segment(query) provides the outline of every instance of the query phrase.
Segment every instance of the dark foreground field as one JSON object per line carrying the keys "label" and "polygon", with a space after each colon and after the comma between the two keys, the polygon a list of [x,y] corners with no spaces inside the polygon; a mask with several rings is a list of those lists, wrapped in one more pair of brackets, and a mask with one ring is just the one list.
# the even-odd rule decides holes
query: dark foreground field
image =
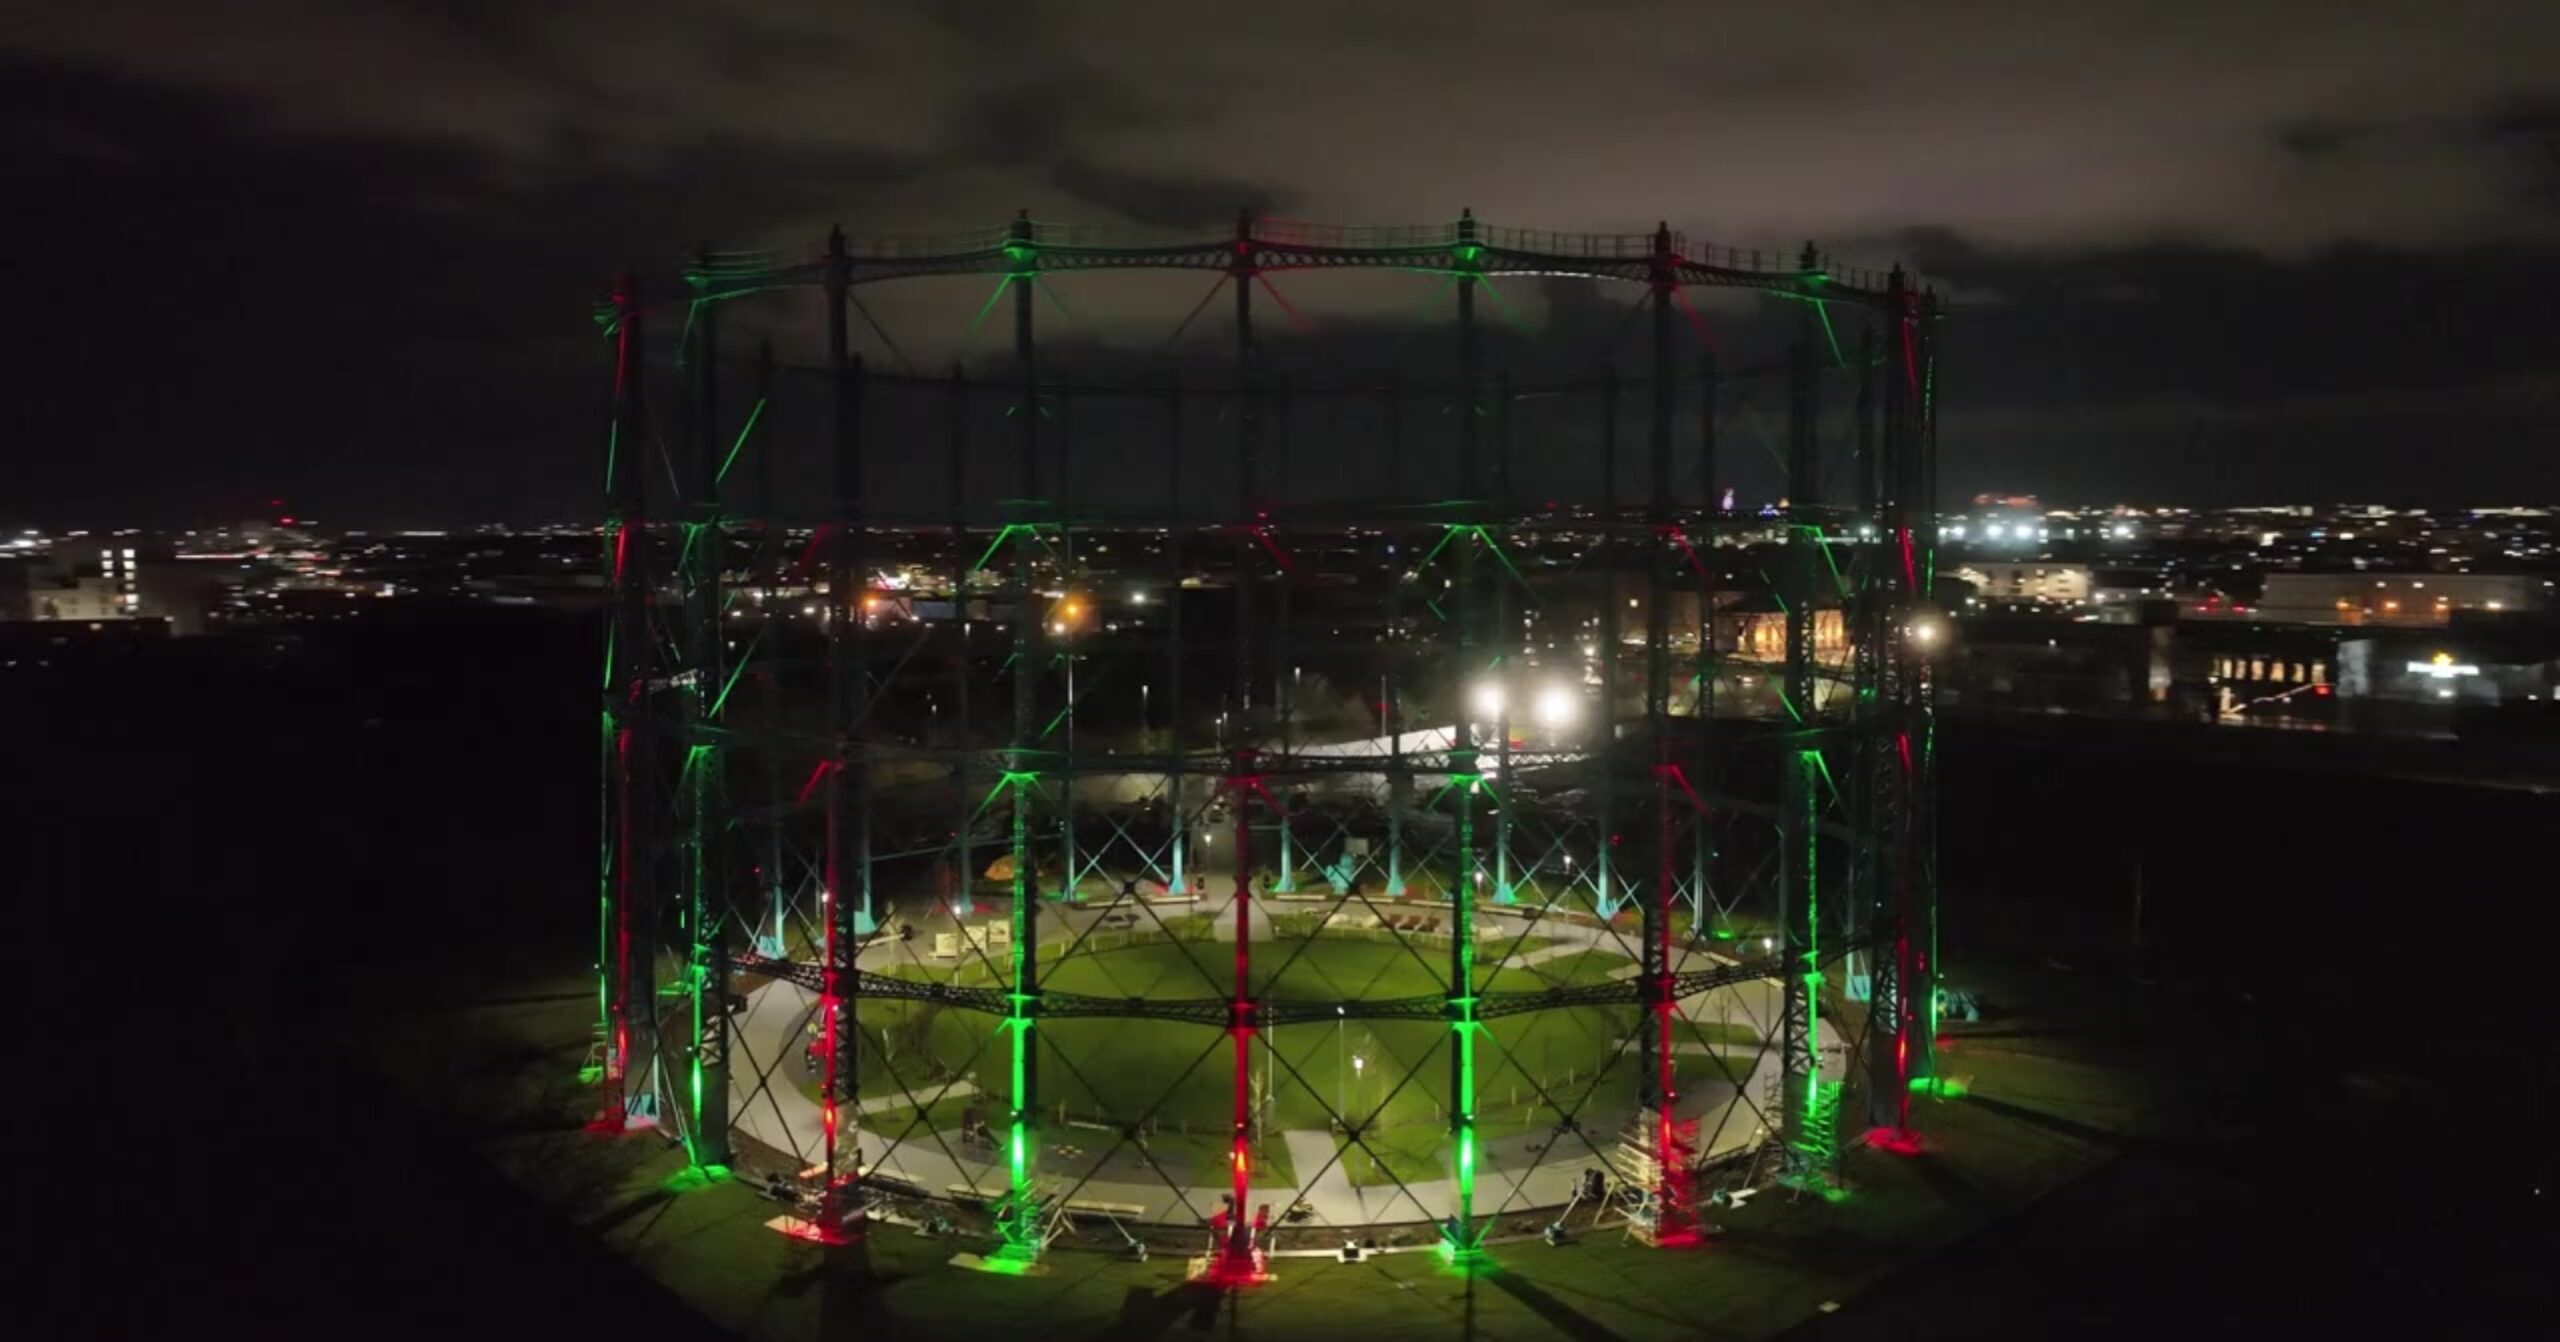
{"label": "dark foreground field", "polygon": [[[1180,1288],[1175,1267],[1067,1258],[1047,1280],[995,1281],[942,1268],[948,1249],[891,1233],[836,1264],[760,1228],[770,1207],[733,1188],[668,1195],[664,1153],[573,1132],[593,800],[584,634],[536,620],[390,632],[261,666],[210,654],[126,672],[17,678],[1,687],[25,707],[10,791],[22,965],[21,1166],[38,1194],[17,1264],[40,1288],[34,1335],[239,1328],[337,1336],[714,1336],[716,1324],[774,1336],[1385,1337],[2034,1336],[2266,1325],[2341,1335],[2524,1336],[2548,1326],[2552,1076],[2550,795],[2360,778],[2347,754],[2262,768],[2012,730],[1951,728],[1947,748],[1948,963],[2007,1011],[1953,1039],[1948,1069],[1972,1077],[1971,1096],[1930,1109],[1928,1155],[1860,1158],[1846,1203],[1757,1201],[1716,1250],[1676,1257],[1590,1244],[1504,1248],[1502,1271],[1462,1282],[1411,1256],[1360,1267],[1289,1263],[1279,1284],[1229,1308]],[[2127,853],[2146,871],[2153,958],[2137,966],[2128,949]]]}

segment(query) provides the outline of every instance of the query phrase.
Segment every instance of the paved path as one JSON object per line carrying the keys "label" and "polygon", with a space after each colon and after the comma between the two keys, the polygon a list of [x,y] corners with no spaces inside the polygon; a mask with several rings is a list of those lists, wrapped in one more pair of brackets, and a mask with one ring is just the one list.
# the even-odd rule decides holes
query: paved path
{"label": "paved path", "polygon": [[[919,1097],[912,1094],[901,1093],[874,1097],[861,1101],[857,1108],[860,1113],[868,1115],[918,1107]],[[952,1083],[947,1091],[941,1093],[940,1097],[946,1099],[958,1099],[977,1094],[978,1090],[975,1084],[966,1080],[960,1080]]]}
{"label": "paved path", "polygon": [[[734,1127],[756,1140],[812,1164],[823,1158],[822,1111],[797,1085],[797,1055],[816,997],[797,985],[775,980],[754,991],[736,1025],[742,1059],[772,1060],[773,1082],[741,1101]],[[958,1080],[950,1086],[864,1100],[863,1113],[894,1115],[858,1133],[864,1165],[940,1196],[961,1189],[989,1196],[1003,1191],[1007,1175],[995,1151],[965,1146],[956,1131],[930,1132],[897,1115],[920,1101],[976,1094],[975,1085]],[[1478,1215],[1559,1206],[1570,1200],[1583,1171],[1614,1158],[1615,1131],[1628,1115],[1585,1115],[1589,1140],[1571,1135],[1543,1158],[1531,1148],[1545,1138],[1534,1133],[1487,1141],[1479,1156],[1475,1206]],[[1340,1138],[1325,1129],[1282,1132],[1316,1225],[1348,1226],[1444,1218],[1455,1209],[1455,1181],[1445,1177],[1403,1185],[1356,1186],[1335,1154]],[[1195,1225],[1220,1205],[1226,1185],[1176,1187],[1124,1151],[1075,1189],[1076,1202],[1136,1209],[1136,1220]],[[1778,1063],[1774,1052],[1752,1052],[1758,1067],[1742,1087],[1692,1078],[1680,1106],[1682,1118],[1695,1118],[1710,1158],[1758,1143],[1762,1122],[1748,1100],[1762,1093]],[[1705,1020],[1713,999],[1717,1017],[1754,1025],[1772,1019],[1776,985],[1755,981],[1683,1001],[1683,1016]],[[1589,949],[1624,950],[1604,929],[1555,924],[1536,929],[1557,941],[1512,960],[1523,965]],[[914,944],[883,937],[862,949],[858,963],[875,971],[912,956]],[[1113,1139],[1098,1138],[1081,1160],[1042,1155],[1043,1166],[1095,1167]],[[1056,921],[1072,934],[1102,912],[1100,905],[1057,913]],[[1284,1209],[1292,1194],[1276,1188],[1254,1190],[1254,1199]],[[1046,1134],[1053,1147],[1073,1141],[1069,1130]],[[1707,952],[1682,952],[1680,962],[1711,959]],[[1232,938],[1233,913],[1223,914],[1220,930]],[[1694,1039],[1680,1053],[1714,1050]]]}

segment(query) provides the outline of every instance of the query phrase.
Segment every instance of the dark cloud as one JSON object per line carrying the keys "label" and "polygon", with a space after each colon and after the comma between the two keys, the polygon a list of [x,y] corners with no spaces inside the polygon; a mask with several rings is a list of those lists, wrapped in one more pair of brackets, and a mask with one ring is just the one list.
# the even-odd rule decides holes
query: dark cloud
{"label": "dark cloud", "polygon": [[1233,220],[1240,208],[1260,216],[1272,213],[1280,206],[1272,192],[1258,185],[1232,180],[1211,180],[1138,172],[1111,167],[1071,154],[1056,164],[1051,180],[1076,199],[1136,223],[1172,229],[1199,227]]}
{"label": "dark cloud", "polygon": [[2334,155],[2345,149],[2369,128],[2335,120],[2303,120],[2289,123],[2277,128],[2277,140],[2286,152],[2301,159],[2319,159]]}
{"label": "dark cloud", "polygon": [[[2429,454],[2408,488],[2552,491],[2550,371],[2560,360],[2544,314],[2560,306],[2560,21],[2544,3],[2377,3],[2315,13],[2273,0],[2233,0],[2169,23],[2141,4],[1692,7],[1622,0],[1579,8],[1490,0],[1459,13],[1363,3],[1215,12],[1166,3],[825,6],[782,0],[626,0],[488,7],[421,0],[270,0],[248,17],[181,0],[101,0],[27,12],[0,41],[0,113],[20,303],[19,422],[47,445],[10,493],[33,518],[152,504],[166,517],[276,491],[340,512],[549,511],[585,506],[597,354],[586,314],[607,275],[634,262],[658,292],[694,243],[808,248],[838,219],[857,231],[987,227],[1026,207],[1044,217],[1166,228],[1223,225],[1239,206],[1356,223],[1446,219],[1461,207],[1520,226],[1639,231],[1664,217],[1694,238],[1777,251],[1811,235],[1845,262],[1914,261],[1950,299],[1948,481],[2202,494],[2318,469],[2384,486],[2417,437]],[[1446,302],[1423,277],[1282,278],[1323,339],[1296,343],[1275,314],[1272,356],[1302,369],[1445,360]],[[1521,282],[1490,305],[1505,360],[1585,367],[1641,346],[1623,291]],[[1079,360],[1159,346],[1202,286],[1061,276],[1042,318]],[[906,353],[935,364],[993,346],[967,329],[983,284],[870,295]],[[1744,349],[1784,321],[1712,295],[1702,307]],[[805,309],[742,311],[740,328],[806,344]]]}

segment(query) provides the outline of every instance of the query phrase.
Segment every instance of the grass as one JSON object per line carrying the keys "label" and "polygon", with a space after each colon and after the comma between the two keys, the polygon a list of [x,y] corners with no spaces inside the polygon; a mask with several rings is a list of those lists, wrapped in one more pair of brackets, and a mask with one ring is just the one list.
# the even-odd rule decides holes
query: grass
{"label": "grass", "polygon": [[[1407,1179],[1446,1177],[1450,1033],[1435,1019],[1279,1025],[1263,1032],[1249,1062],[1257,1085],[1269,1088],[1265,1124],[1273,1136],[1257,1159],[1257,1182],[1285,1180],[1289,1161],[1277,1132],[1331,1128],[1337,1103],[1370,1128],[1386,1170]],[[1159,1157],[1215,1177],[1225,1159],[1233,1100],[1232,1044],[1223,1030],[1178,1021],[1045,1019],[1036,1031],[1043,1108],[1064,1105],[1067,1117],[1119,1127],[1142,1122]],[[1009,1103],[1008,1057],[998,1023],[974,1012],[909,1001],[870,1001],[858,1008],[867,1057],[887,1060],[860,1068],[859,1093],[867,1098],[929,1090],[954,1077],[971,1081],[991,1107]],[[1271,1000],[1324,1002],[1436,996],[1444,991],[1445,960],[1389,940],[1329,936],[1318,939],[1276,938],[1259,946],[1260,992]],[[1511,1094],[1525,1071],[1570,1105],[1590,1088],[1593,1071],[1633,1021],[1630,1008],[1582,1008],[1505,1017],[1487,1025],[1478,1043],[1479,1084]],[[1053,990],[1107,997],[1206,998],[1224,996],[1232,947],[1214,942],[1156,940],[1044,962],[1043,981]],[[1479,963],[1476,983],[1511,991],[1605,980],[1624,958],[1585,950],[1522,968]],[[970,958],[955,965],[908,962],[888,970],[901,977],[982,985],[1000,981],[998,967]],[[1595,1103],[1632,1103],[1633,1067],[1624,1064],[1603,1082]],[[1563,1078],[1578,1077],[1568,1101]]]}
{"label": "grass", "polygon": [[1746,1024],[1725,1021],[1701,1020],[1679,1025],[1677,1038],[1683,1041],[1698,1040],[1713,1046],[1741,1049],[1759,1045],[1762,1036]]}
{"label": "grass", "polygon": [[[1807,1321],[1821,1301],[1851,1301],[1878,1278],[1933,1255],[2105,1160],[2130,1136],[2158,1141],[2216,1130],[2223,1117],[2183,1056],[2171,1067],[2115,1054],[2081,1056],[2070,1032],[2041,1032],[2030,1047],[1957,1038],[1949,1059],[1972,1079],[1974,1099],[1922,1102],[1918,1115],[1929,1149],[1916,1160],[1860,1149],[1848,1156],[1846,1200],[1768,1196],[1717,1216],[1727,1240],[1707,1254],[1648,1251],[1621,1244],[1614,1228],[1587,1233],[1560,1251],[1529,1242],[1496,1245],[1497,1266],[1466,1278],[1445,1272],[1430,1254],[1393,1255],[1357,1265],[1286,1259],[1274,1285],[1221,1298],[1183,1287],[1179,1257],[1163,1246],[1148,1264],[1096,1253],[1055,1253],[1048,1277],[1001,1281],[946,1265],[955,1249],[984,1247],[981,1238],[933,1239],[885,1225],[856,1247],[831,1251],[780,1237],[764,1226],[778,1209],[738,1182],[670,1193],[682,1157],[658,1137],[600,1137],[580,1131],[594,1094],[571,1083],[594,1008],[575,982],[554,1002],[367,1019],[352,1025],[391,1078],[415,1093],[424,1132],[466,1145],[718,1326],[754,1338],[1175,1337],[1197,1328],[1245,1339],[1616,1338],[1644,1342],[1694,1336],[1705,1318],[1726,1338],[1770,1337]],[[1437,1161],[1426,1125],[1389,1140],[1390,1161]],[[614,1280],[563,1262],[561,1290],[617,1290]],[[2127,1017],[2169,1039],[2211,1038],[2187,1022]],[[2160,1190],[2158,1204],[2184,1214],[2197,1194],[2181,1184]],[[1489,1141],[1498,1118],[1480,1114]]]}

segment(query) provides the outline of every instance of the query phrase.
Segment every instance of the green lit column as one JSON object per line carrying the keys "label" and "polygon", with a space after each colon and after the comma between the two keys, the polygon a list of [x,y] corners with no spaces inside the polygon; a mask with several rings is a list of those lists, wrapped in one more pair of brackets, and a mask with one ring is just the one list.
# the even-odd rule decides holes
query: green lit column
{"label": "green lit column", "polygon": [[[1718,369],[1712,350],[1699,356],[1700,431],[1699,462],[1701,526],[1691,548],[1697,568],[1698,598],[1692,715],[1696,722],[1696,780],[1710,777],[1706,752],[1712,747],[1711,723],[1715,710],[1715,679],[1718,672],[1717,619],[1719,544],[1724,529],[1718,482],[1716,417],[1717,413]],[[1691,899],[1694,929],[1707,931],[1716,912],[1711,887],[1716,830],[1703,815],[1696,820],[1692,857]]]}
{"label": "green lit column", "polygon": [[[1453,1207],[1442,1233],[1441,1251],[1452,1263],[1464,1265],[1481,1255],[1479,1232],[1474,1221],[1475,1145],[1474,1042],[1478,1030],[1473,976],[1473,910],[1478,858],[1475,848],[1475,815],[1480,784],[1480,748],[1472,733],[1470,693],[1460,687],[1450,778],[1458,799],[1459,872],[1451,887],[1452,921],[1447,1008],[1452,1031],[1449,1109],[1453,1175]],[[1475,292],[1482,255],[1470,211],[1462,216],[1456,250],[1460,347],[1460,464],[1462,489],[1471,525],[1460,538],[1455,605],[1458,646],[1456,665],[1466,677],[1477,674],[1477,550],[1488,541],[1482,526],[1486,513],[1478,430],[1481,405],[1479,336],[1475,319]]]}
{"label": "green lit column", "polygon": [[726,890],[720,853],[724,824],[716,813],[725,766],[717,723],[722,689],[728,684],[720,592],[726,535],[719,511],[722,461],[717,425],[717,304],[704,296],[712,257],[702,255],[689,360],[694,383],[690,414],[695,478],[684,554],[693,681],[687,693],[692,727],[684,786],[689,827],[686,932],[689,941],[687,973],[692,1021],[685,1138],[691,1162],[698,1168],[724,1170],[729,1163],[729,1032],[727,956],[723,938]]}
{"label": "green lit column", "polygon": [[[1900,1134],[1908,1125],[1911,1008],[1903,987],[1911,959],[1905,916],[1909,890],[1909,807],[1913,799],[1906,698],[1912,649],[1904,633],[1914,606],[1906,560],[1910,553],[1906,501],[1912,397],[1900,366],[1902,279],[1898,270],[1889,280],[1886,315],[1889,337],[1880,349],[1872,331],[1861,341],[1857,410],[1862,510],[1870,510],[1879,536],[1863,568],[1860,650],[1861,749],[1870,755],[1864,768],[1863,811],[1856,821],[1861,853],[1856,904],[1868,913],[1861,955],[1871,967],[1868,998],[1867,1119],[1871,1129]],[[1876,364],[1890,362],[1878,389]],[[1882,421],[1871,428],[1871,411]]]}
{"label": "green lit column", "polygon": [[984,803],[972,796],[975,784],[985,780],[980,770],[973,768],[974,717],[972,707],[974,672],[970,619],[971,581],[983,559],[973,542],[970,525],[970,483],[967,470],[969,440],[967,421],[970,386],[956,362],[950,375],[945,402],[949,505],[951,512],[955,654],[949,683],[952,700],[952,730],[941,746],[949,756],[957,810],[953,820],[953,883],[948,895],[949,912],[960,917],[974,912],[977,852],[973,839],[974,822]]}
{"label": "green lit column", "polygon": [[1042,613],[1036,610],[1032,563],[1037,541],[1039,419],[1032,298],[1037,261],[1028,215],[1017,218],[1006,251],[1016,296],[1016,351],[1020,381],[1015,419],[1021,506],[1029,511],[1026,522],[1010,526],[1013,719],[1006,780],[1013,806],[1010,841],[1012,958],[1006,1024],[1010,1047],[1010,1120],[1006,1147],[1008,1192],[999,1211],[999,1261],[1027,1265],[1042,1252],[1036,1174],[1038,1113],[1036,1020],[1039,1002],[1037,941],[1039,884],[1033,877],[1032,811],[1038,780],[1032,735],[1038,731],[1036,693],[1045,658]]}
{"label": "green lit column", "polygon": [[[1168,894],[1177,896],[1185,891],[1189,825],[1187,816],[1184,741],[1185,714],[1183,620],[1186,528],[1177,521],[1169,529],[1165,591],[1168,627],[1165,663],[1167,713],[1164,755],[1167,775],[1170,863]],[[1183,391],[1177,374],[1167,395],[1167,518],[1178,519],[1182,516],[1181,464],[1183,457]]]}
{"label": "green lit column", "polygon": [[1593,645],[1598,687],[1598,718],[1592,740],[1600,763],[1592,788],[1596,829],[1594,871],[1596,913],[1605,920],[1618,912],[1619,891],[1613,839],[1616,835],[1615,788],[1609,764],[1616,742],[1617,677],[1616,666],[1620,635],[1619,602],[1616,563],[1619,381],[1614,364],[1602,371],[1601,503],[1598,535],[1585,561],[1595,569],[1600,593],[1597,631]]}
{"label": "green lit column", "polygon": [[[1494,773],[1499,788],[1507,788],[1513,776],[1511,757],[1514,715],[1522,710],[1515,690],[1527,687],[1513,672],[1513,652],[1522,648],[1518,620],[1513,610],[1511,584],[1497,578],[1492,585],[1492,665],[1495,684],[1500,688],[1495,710]],[[1495,526],[1502,527],[1515,516],[1515,501],[1511,493],[1510,438],[1511,389],[1507,371],[1495,374],[1491,411],[1495,444]],[[1496,903],[1506,905],[1515,902],[1512,866],[1512,813],[1508,805],[1495,805],[1494,871],[1491,885]],[[1478,533],[1482,543],[1493,546],[1500,531],[1485,530]]]}
{"label": "green lit column", "polygon": [[[1474,882],[1463,878],[1453,887],[1448,1009],[1452,1032],[1450,1110],[1454,1198],[1451,1218],[1443,1233],[1442,1251],[1453,1263],[1466,1264],[1482,1254],[1480,1234],[1473,1215],[1476,1172],[1475,1045],[1480,1026],[1475,1015],[1478,1001],[1473,981],[1474,939],[1473,934]],[[1475,864],[1475,795],[1483,785],[1470,757],[1465,772],[1452,780],[1463,793],[1459,816],[1459,838],[1462,869],[1472,872]]]}
{"label": "green lit column", "polygon": [[[1276,714],[1272,734],[1284,759],[1294,756],[1297,746],[1295,720],[1302,667],[1293,640],[1294,593],[1291,574],[1285,566],[1275,564],[1270,585],[1273,626],[1269,644],[1270,700]],[[1278,832],[1276,873],[1269,889],[1278,893],[1294,893],[1299,853],[1291,804],[1295,797],[1294,779],[1286,779],[1274,800],[1274,819]],[[1291,459],[1290,412],[1292,403],[1285,377],[1275,378],[1265,394],[1271,399],[1270,456],[1284,463]],[[1268,524],[1268,504],[1257,504],[1255,523]]]}
{"label": "green lit column", "polygon": [[[1915,664],[1906,703],[1907,728],[1913,740],[1911,790],[1904,859],[1909,891],[1904,917],[1910,951],[1904,979],[1912,1026],[1905,1076],[1934,1083],[1937,1010],[1939,888],[1936,857],[1934,671],[1923,658]],[[1913,349],[1910,372],[1916,384],[1917,403],[1908,441],[1906,516],[1912,539],[1915,603],[1925,607],[1933,598],[1937,530],[1936,487],[1938,404],[1937,326],[1943,315],[1936,294],[1923,292],[1909,334]]]}
{"label": "green lit column", "polygon": [[[764,839],[755,872],[764,903],[752,935],[742,939],[756,954],[786,959],[790,954],[787,932],[795,882],[786,878],[785,824],[769,821],[762,825]],[[782,534],[776,519],[775,453],[760,443],[752,455],[756,544],[752,583],[768,591],[779,587],[782,571]],[[770,340],[759,341],[755,377],[756,403],[728,459],[733,466],[770,399],[777,367]],[[769,747],[757,749],[762,776],[760,792],[766,806],[778,807],[785,789],[781,751]],[[757,613],[756,649],[779,647],[783,603],[768,599]],[[778,721],[783,694],[778,675],[757,677],[760,729]]]}
{"label": "green lit column", "polygon": [[[1403,819],[1411,804],[1412,778],[1406,766],[1402,744],[1403,593],[1408,569],[1412,566],[1411,533],[1390,528],[1387,534],[1393,561],[1387,566],[1386,635],[1379,699],[1380,732],[1387,738],[1388,769],[1385,788],[1386,866],[1386,893],[1389,898],[1401,898],[1405,890]],[[1402,503],[1402,390],[1392,380],[1385,394],[1384,412],[1390,500]]]}
{"label": "green lit column", "polygon": [[1827,1164],[1829,1142],[1820,1129],[1817,999],[1819,983],[1817,938],[1817,773],[1822,769],[1820,717],[1815,699],[1814,599],[1822,517],[1818,507],[1817,400],[1813,337],[1809,320],[1790,349],[1787,478],[1789,513],[1782,600],[1785,613],[1784,695],[1797,736],[1783,763],[1780,828],[1782,952],[1781,975],[1781,1135],[1798,1174]]}
{"label": "green lit column", "polygon": [[1073,525],[1073,395],[1062,369],[1053,397],[1054,435],[1057,444],[1056,535],[1053,552],[1059,580],[1070,599],[1061,603],[1054,641],[1063,678],[1063,702],[1052,727],[1044,727],[1044,738],[1050,734],[1061,738],[1049,753],[1054,761],[1058,802],[1055,815],[1061,865],[1057,898],[1070,906],[1078,901],[1077,881],[1079,862],[1076,839],[1074,793],[1076,762],[1078,636],[1088,603],[1077,597],[1083,575],[1076,564]]}
{"label": "green lit column", "polygon": [[[1719,372],[1712,350],[1699,356],[1701,513],[1706,524],[1695,545],[1700,584],[1696,687],[1692,713],[1702,722],[1714,716],[1718,648],[1716,631],[1717,565],[1723,518],[1718,481],[1717,420]],[[1703,927],[1706,908],[1697,910]],[[1702,878],[1699,898],[1704,898]]]}

